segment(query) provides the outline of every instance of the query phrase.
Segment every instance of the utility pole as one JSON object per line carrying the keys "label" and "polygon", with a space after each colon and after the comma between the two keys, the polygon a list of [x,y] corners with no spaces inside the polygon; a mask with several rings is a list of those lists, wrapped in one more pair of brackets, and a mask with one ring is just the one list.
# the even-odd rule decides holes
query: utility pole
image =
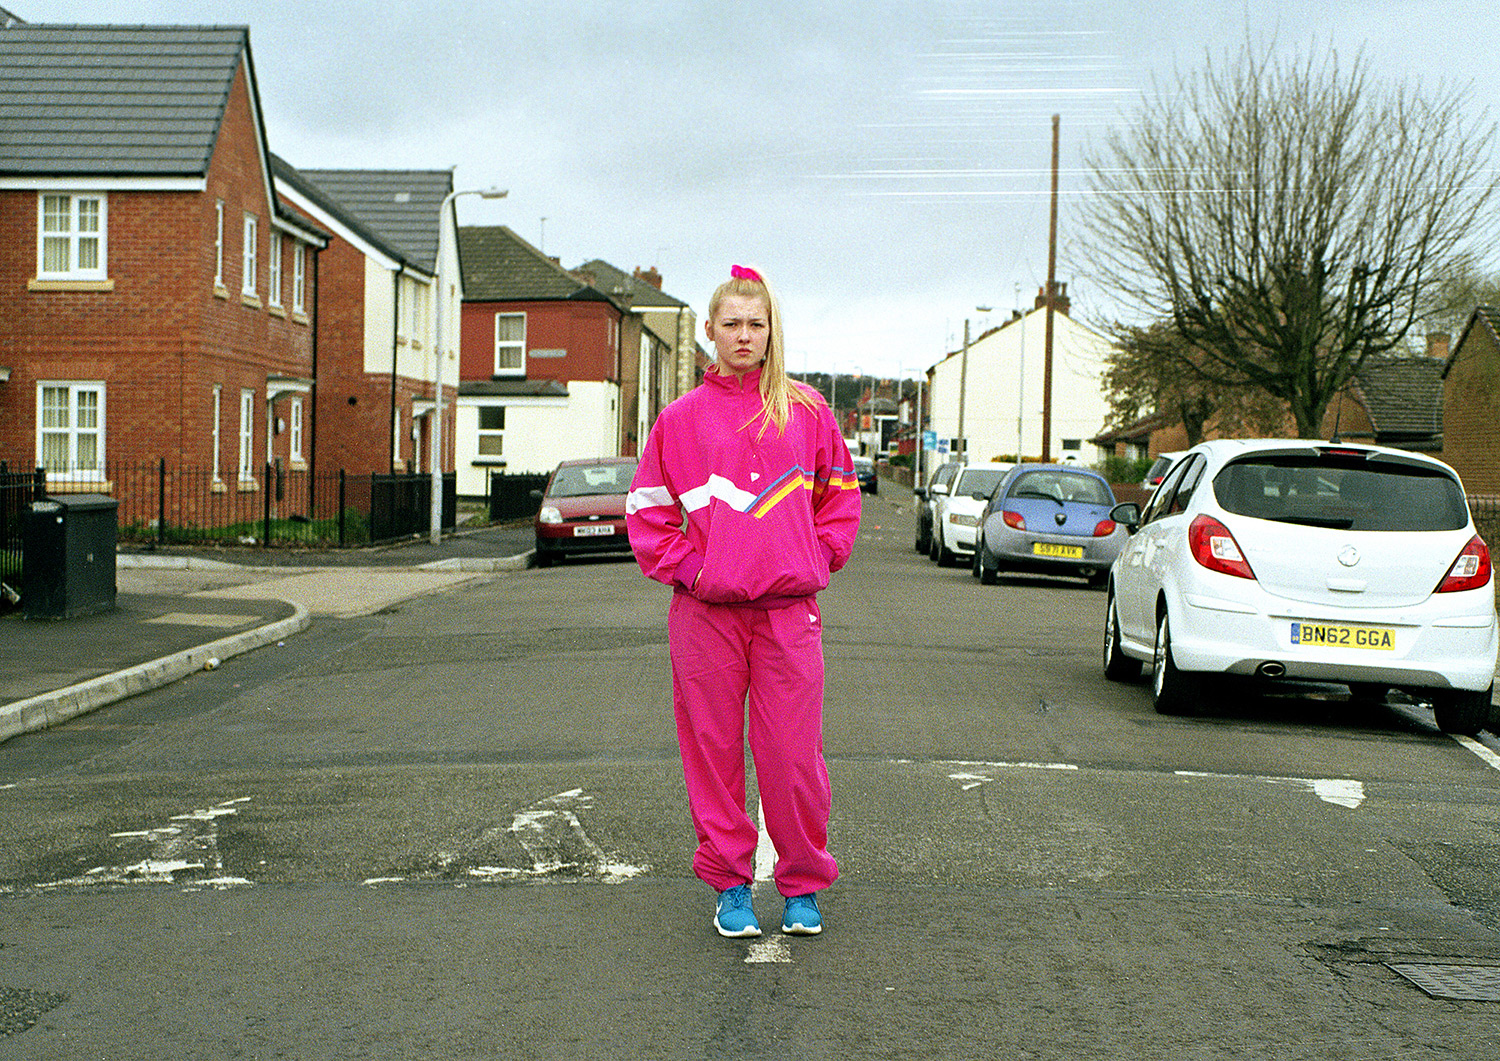
{"label": "utility pole", "polygon": [[1059,140],[1060,114],[1052,117],[1052,153],[1048,272],[1045,296],[1046,304],[1044,360],[1042,450],[1041,457],[1043,464],[1051,461],[1053,354],[1054,316],[1054,294],[1056,286],[1056,253],[1058,206]]}

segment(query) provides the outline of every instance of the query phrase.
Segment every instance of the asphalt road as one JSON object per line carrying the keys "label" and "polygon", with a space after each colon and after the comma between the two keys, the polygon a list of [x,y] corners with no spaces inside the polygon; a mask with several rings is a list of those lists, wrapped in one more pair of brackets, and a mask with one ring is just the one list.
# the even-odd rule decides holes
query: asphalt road
{"label": "asphalt road", "polygon": [[[829,928],[821,937],[723,941],[710,925],[712,893],[690,874],[692,839],[672,728],[664,626],[667,591],[614,560],[508,573],[359,619],[321,619],[300,636],[0,750],[0,1059],[189,1058],[1487,1058],[1500,1053],[1500,1003],[1431,997],[1400,969],[1450,994],[1500,989],[1500,771],[1493,734],[1469,747],[1439,733],[1420,707],[1357,708],[1336,693],[1222,700],[1187,718],[1156,717],[1144,687],[1106,684],[1097,659],[1104,595],[1081,584],[1013,579],[993,588],[916,555],[904,497],[890,489],[867,502],[857,556],[822,599],[829,673],[826,744],[835,794],[832,846],[844,874],[822,903]],[[755,887],[763,924],[780,917],[770,882]]]}

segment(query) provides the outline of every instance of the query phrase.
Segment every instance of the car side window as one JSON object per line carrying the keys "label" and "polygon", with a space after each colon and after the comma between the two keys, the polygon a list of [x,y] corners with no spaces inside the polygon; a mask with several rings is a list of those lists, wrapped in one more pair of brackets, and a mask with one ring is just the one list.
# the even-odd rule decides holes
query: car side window
{"label": "car side window", "polygon": [[1185,472],[1194,462],[1184,459],[1175,466],[1153,494],[1141,519],[1143,526],[1170,513],[1172,501]]}
{"label": "car side window", "polygon": [[1185,469],[1174,493],[1166,514],[1180,513],[1185,510],[1201,480],[1206,463],[1202,455],[1191,455],[1185,462],[1191,466]]}

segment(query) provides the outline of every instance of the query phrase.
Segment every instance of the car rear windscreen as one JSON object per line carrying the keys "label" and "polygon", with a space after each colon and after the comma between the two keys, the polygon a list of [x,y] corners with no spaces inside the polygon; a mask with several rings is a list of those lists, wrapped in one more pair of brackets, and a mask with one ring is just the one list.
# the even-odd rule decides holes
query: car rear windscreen
{"label": "car rear windscreen", "polygon": [[1212,481],[1217,502],[1230,513],[1291,523],[1361,531],[1451,531],[1467,527],[1469,516],[1461,486],[1453,477],[1434,467],[1392,460],[1330,454],[1260,455],[1226,465]]}

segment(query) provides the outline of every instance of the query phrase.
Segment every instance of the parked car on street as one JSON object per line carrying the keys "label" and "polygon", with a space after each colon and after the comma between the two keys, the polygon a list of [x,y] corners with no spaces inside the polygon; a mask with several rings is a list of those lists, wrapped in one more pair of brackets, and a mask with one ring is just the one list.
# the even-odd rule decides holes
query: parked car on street
{"label": "parked car on street", "polygon": [[553,472],[544,490],[539,492],[541,506],[534,520],[536,566],[546,567],[562,557],[617,552],[631,552],[625,521],[626,496],[637,465],[636,457],[563,461]]}
{"label": "parked car on street", "polygon": [[918,553],[927,553],[930,548],[935,504],[938,498],[946,495],[954,477],[962,467],[961,463],[951,462],[939,465],[930,472],[928,486],[915,488],[913,493],[916,522],[915,548]]}
{"label": "parked car on street", "polygon": [[994,492],[981,517],[978,542],[973,561],[973,573],[984,583],[993,584],[1001,572],[1021,572],[1082,577],[1092,585],[1102,585],[1128,536],[1126,529],[1109,516],[1116,500],[1106,478],[1089,469],[1050,464],[1021,464],[1011,470]]}
{"label": "parked car on street", "polygon": [[854,464],[861,491],[873,494],[878,494],[878,480],[874,463],[872,459],[863,457],[854,457]]}
{"label": "parked car on street", "polygon": [[968,558],[973,550],[980,516],[992,493],[1012,465],[991,463],[962,465],[953,479],[948,494],[938,496],[935,503],[929,557],[941,566],[950,566]]}
{"label": "parked car on street", "polygon": [[1453,733],[1474,733],[1489,721],[1499,633],[1489,548],[1475,531],[1461,483],[1450,467],[1426,456],[1384,447],[1298,440],[1218,440],[1194,446],[1173,468],[1145,507],[1119,504],[1111,516],[1134,529],[1112,569],[1105,611],[1104,672],[1112,680],[1126,680],[1150,662],[1153,704],[1163,714],[1192,710],[1216,676],[1344,684],[1356,700],[1381,701],[1393,687],[1432,703],[1439,727]]}
{"label": "parked car on street", "polygon": [[1174,463],[1182,457],[1186,451],[1173,451],[1159,454],[1144,477],[1140,485],[1149,495],[1163,480],[1170,470]]}

